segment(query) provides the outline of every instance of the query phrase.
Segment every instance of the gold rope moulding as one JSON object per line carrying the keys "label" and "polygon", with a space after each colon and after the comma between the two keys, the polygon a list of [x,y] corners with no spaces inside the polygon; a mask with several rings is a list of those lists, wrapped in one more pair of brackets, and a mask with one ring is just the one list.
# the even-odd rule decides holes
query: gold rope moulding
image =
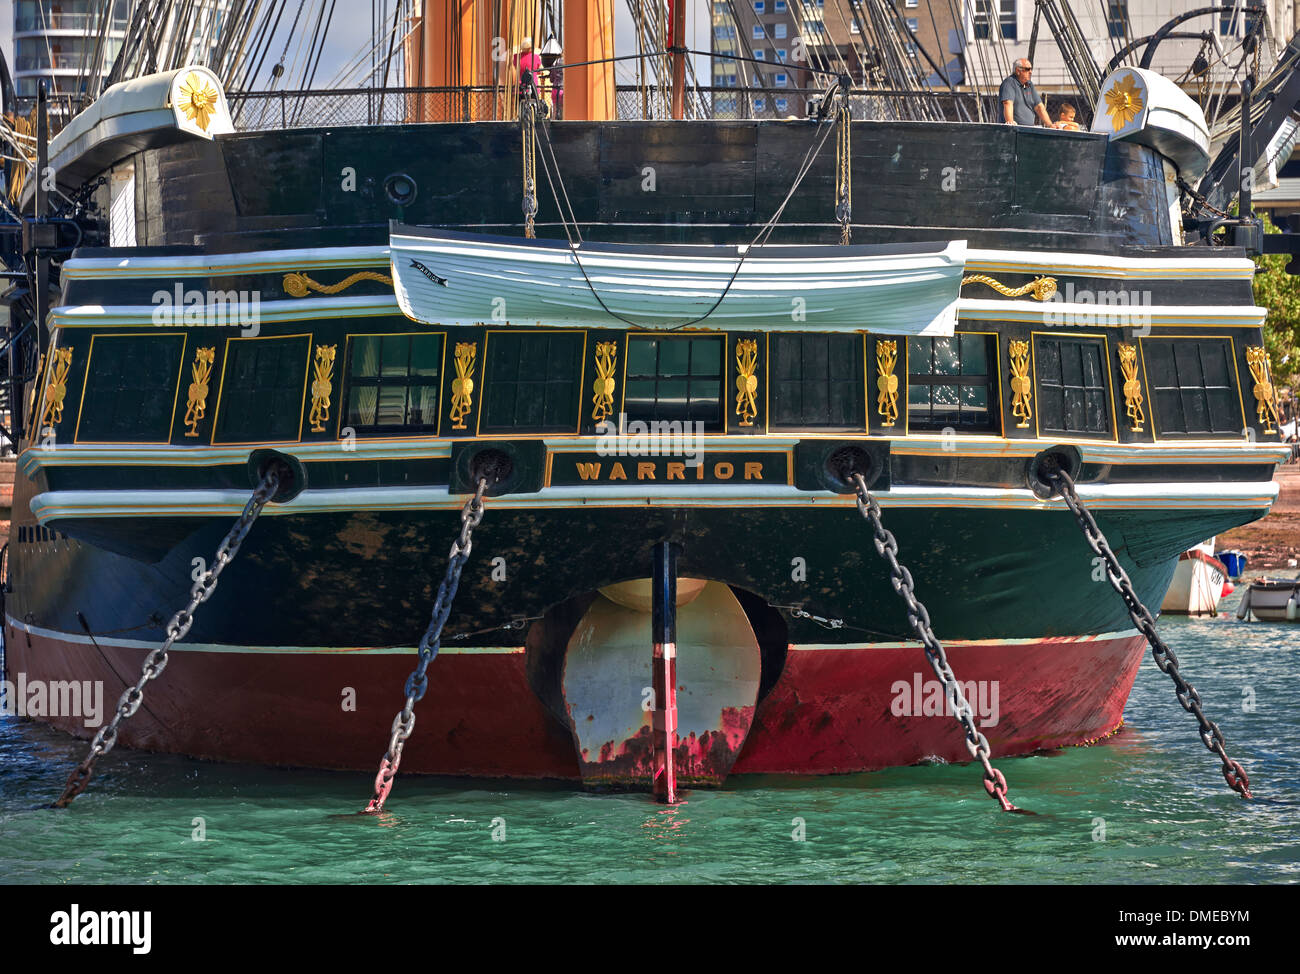
{"label": "gold rope moulding", "polygon": [[306,274],[299,272],[291,272],[283,277],[283,287],[285,292],[294,297],[305,297],[313,291],[329,295],[337,294],[363,280],[372,280],[392,286],[393,280],[390,276],[371,271],[360,271],[349,276],[342,281],[332,285],[321,284]]}
{"label": "gold rope moulding", "polygon": [[1057,282],[1055,278],[1045,276],[1041,276],[1026,284],[1017,288],[1011,288],[1004,285],[991,276],[982,274],[975,274],[962,277],[961,286],[974,283],[986,285],[1001,294],[1008,297],[1018,297],[1031,293],[1036,300],[1043,301],[1050,300],[1057,292]]}

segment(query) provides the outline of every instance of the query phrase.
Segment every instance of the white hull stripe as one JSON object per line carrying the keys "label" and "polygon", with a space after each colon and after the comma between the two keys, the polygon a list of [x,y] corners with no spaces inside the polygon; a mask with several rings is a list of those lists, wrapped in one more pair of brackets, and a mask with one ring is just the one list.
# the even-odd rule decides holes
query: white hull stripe
{"label": "white hull stripe", "polygon": [[1131,327],[1144,325],[1237,328],[1259,328],[1265,320],[1267,309],[1254,306],[1104,305],[1059,301],[993,300],[964,297],[958,301],[958,316],[961,321],[985,320],[1029,322],[1062,329],[1115,326]]}
{"label": "white hull stripe", "polygon": [[[340,268],[389,266],[391,253],[387,245],[361,247],[309,248],[209,255],[94,258],[74,258],[65,262],[61,274],[70,279],[113,278],[159,278]],[[1252,261],[1245,258],[1212,258],[1193,260],[1177,258],[1138,258],[1075,252],[1023,251],[968,248],[966,263],[967,271],[985,273],[1038,273],[1106,278],[1252,280],[1255,268]]]}
{"label": "white hull stripe", "polygon": [[[450,457],[453,440],[429,438],[405,438],[398,440],[356,440],[353,449],[345,450],[341,441],[309,443],[268,443],[251,446],[180,447],[168,446],[126,448],[110,444],[58,445],[49,449],[30,447],[19,458],[20,471],[30,477],[42,468],[64,466],[196,466],[244,464],[254,448],[273,447],[304,461],[337,461],[391,459],[425,459]],[[1281,445],[1243,441],[1180,441],[1149,444],[1120,444],[1073,440],[1085,462],[1111,463],[1118,462],[1149,463],[1278,464],[1290,457],[1290,447]],[[941,453],[946,457],[1029,458],[1051,445],[1069,444],[1071,440],[1007,440],[997,437],[961,436],[954,454],[951,442],[935,436],[911,436],[890,441],[892,454],[914,456]],[[708,436],[703,440],[707,451],[788,451],[802,440],[845,439],[842,434],[820,436],[811,434],[795,436]],[[552,453],[591,453],[598,450],[600,438],[587,436],[553,437],[540,438]],[[488,446],[492,438],[480,438],[480,442]]]}
{"label": "white hull stripe", "polygon": [[[1028,322],[1048,327],[1078,328],[1116,326],[1259,328],[1266,318],[1266,308],[1250,306],[1104,305],[1050,301],[991,300],[962,297],[956,301],[956,320],[965,322],[1002,321]],[[277,299],[258,302],[258,321],[264,325],[352,317],[397,316],[417,327],[444,327],[453,316],[404,314],[395,294]],[[51,323],[54,328],[188,327],[184,315],[192,309],[167,307],[161,320],[155,320],[161,306],[152,305],[62,305],[51,310]],[[240,310],[247,312],[251,306],[237,302],[226,305],[199,306],[191,312],[197,316],[194,326],[216,323],[221,327],[238,329]],[[740,320],[718,319],[714,327],[725,329],[780,330],[780,326],[757,319],[750,311],[736,312]],[[834,324],[837,330],[922,334],[930,331],[913,324],[868,328],[856,318]],[[952,334],[952,310],[936,316],[930,328],[934,334]],[[472,324],[485,320],[492,307],[487,304],[460,324]],[[595,327],[586,321],[575,323],[556,320],[560,327]],[[518,325],[541,324],[530,320],[513,322]]]}
{"label": "white hull stripe", "polygon": [[[173,644],[173,652],[194,652],[273,655],[415,655],[418,647],[319,647],[297,646],[246,646],[230,644],[182,643]],[[1136,629],[1092,635],[989,639],[979,640],[944,640],[945,646],[967,646],[971,647],[1046,644],[1065,645],[1109,641],[1139,635]],[[789,651],[857,651],[879,649],[911,649],[920,647],[919,641],[895,641],[864,644],[789,644]],[[37,636],[85,646],[95,645],[88,635],[54,630],[25,623],[6,615],[8,625],[15,630]],[[459,647],[443,645],[439,655],[517,655],[525,653],[525,647]],[[135,640],[96,635],[94,641],[103,646],[151,651],[161,645],[162,641]]]}
{"label": "white hull stripe", "polygon": [[62,265],[61,276],[70,279],[92,279],[194,277],[213,275],[269,273],[303,270],[349,269],[355,267],[387,267],[391,261],[387,245],[363,247],[311,248],[214,255],[103,258],[72,258]]}
{"label": "white hull stripe", "polygon": [[[804,491],[785,485],[756,485],[702,484],[687,491],[675,487],[650,488],[632,485],[612,487],[587,485],[549,488],[534,494],[505,495],[490,502],[494,509],[566,509],[612,507],[853,507],[856,502],[852,495]],[[102,491],[49,491],[32,497],[29,506],[41,524],[76,518],[233,516],[243,510],[249,491],[212,490],[172,491]],[[1207,483],[1079,485],[1078,493],[1093,509],[1161,510],[1263,510],[1273,505],[1280,488],[1276,482],[1259,483]],[[364,511],[447,510],[463,507],[464,496],[450,494],[444,486],[306,490],[288,503],[267,505],[263,513],[268,516]],[[1067,510],[1063,500],[1043,501],[1026,489],[898,487],[877,494],[882,508],[950,508],[1024,510]]]}

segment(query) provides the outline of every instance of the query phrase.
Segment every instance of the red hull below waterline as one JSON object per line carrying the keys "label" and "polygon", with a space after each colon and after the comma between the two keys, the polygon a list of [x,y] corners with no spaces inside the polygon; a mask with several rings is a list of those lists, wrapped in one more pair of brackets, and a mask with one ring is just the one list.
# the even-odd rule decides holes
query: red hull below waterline
{"label": "red hull below waterline", "polygon": [[[165,673],[147,689],[145,705],[121,730],[119,746],[237,762],[374,771],[386,744],[413,656],[411,651],[355,649],[282,650],[175,646]],[[919,645],[890,643],[864,646],[791,646],[778,681],[760,702],[732,773],[828,774],[867,771],[937,759],[953,762],[970,760],[958,724],[948,713]],[[1140,634],[950,644],[948,654],[996,757],[1084,743],[1116,731],[1143,654]],[[403,754],[402,772],[494,777],[579,779],[579,755],[572,730],[535,693],[529,681],[524,648],[495,650],[445,650],[431,667],[428,693],[417,707],[417,726]],[[103,715],[107,719],[128,678],[134,681],[148,648],[100,639],[98,648],[77,638],[11,625],[7,628],[8,679],[103,681]],[[82,717],[38,716],[41,720],[82,737],[94,735]]]}

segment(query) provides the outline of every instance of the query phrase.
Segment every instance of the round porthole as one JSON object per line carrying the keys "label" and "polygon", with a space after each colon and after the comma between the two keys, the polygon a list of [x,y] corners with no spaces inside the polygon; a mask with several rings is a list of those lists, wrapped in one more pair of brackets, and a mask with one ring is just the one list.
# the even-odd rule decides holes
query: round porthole
{"label": "round porthole", "polygon": [[414,179],[405,173],[394,173],[386,178],[384,184],[385,192],[390,201],[399,206],[408,206],[415,201],[418,191],[418,187]]}

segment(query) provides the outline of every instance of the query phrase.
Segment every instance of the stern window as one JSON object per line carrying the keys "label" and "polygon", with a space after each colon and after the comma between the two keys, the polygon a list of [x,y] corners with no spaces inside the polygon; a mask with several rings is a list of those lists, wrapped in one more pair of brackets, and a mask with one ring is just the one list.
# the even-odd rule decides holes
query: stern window
{"label": "stern window", "polygon": [[344,425],[354,428],[358,434],[410,433],[436,433],[438,427],[442,348],[442,336],[436,334],[351,335],[349,350],[347,409]]}
{"label": "stern window", "polygon": [[995,370],[997,359],[995,336],[979,334],[957,334],[947,338],[909,338],[908,343],[908,398],[907,413],[909,430],[938,431],[948,428],[961,432],[998,432],[999,416],[993,405],[997,403]]}
{"label": "stern window", "polygon": [[865,425],[862,336],[847,334],[773,334],[770,341],[771,403],[772,426],[779,428],[820,428],[850,430],[862,430]]}
{"label": "stern window", "polygon": [[1241,435],[1245,424],[1237,388],[1230,339],[1142,339],[1142,349],[1146,375],[1154,402],[1157,433],[1161,436],[1185,436],[1229,433]]}
{"label": "stern window", "polygon": [[1040,339],[1035,341],[1035,362],[1039,401],[1038,416],[1040,431],[1054,433],[1109,434],[1111,427],[1105,372],[1105,353],[1101,340],[1077,339]]}

